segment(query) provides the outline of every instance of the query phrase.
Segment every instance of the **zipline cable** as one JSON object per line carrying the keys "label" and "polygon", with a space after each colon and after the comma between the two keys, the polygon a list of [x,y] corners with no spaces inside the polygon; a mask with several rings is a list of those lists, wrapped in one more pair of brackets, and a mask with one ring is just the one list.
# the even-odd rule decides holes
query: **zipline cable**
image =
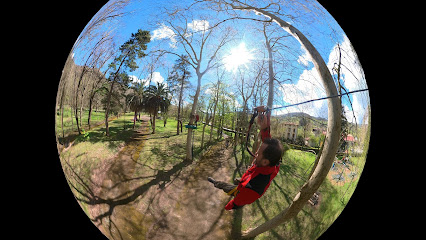
{"label": "zipline cable", "polygon": [[[344,93],[336,95],[324,97],[316,99],[313,99],[306,101],[293,104],[281,106],[269,109],[269,111],[285,108],[297,106],[303,104],[305,104],[316,101],[323,100],[331,98],[339,97],[359,92],[367,91],[369,90],[367,87],[366,89],[362,89],[351,91]],[[230,111],[232,112],[225,112],[222,114],[235,113],[235,111],[234,111]],[[197,110],[203,113],[208,114],[208,113],[201,110]]]}
{"label": "zipline cable", "polygon": [[272,108],[271,107],[270,111],[283,108],[293,107],[299,105],[308,103],[316,101],[323,100],[331,98],[340,97],[345,95],[349,95],[350,94],[365,91],[369,90],[368,89],[367,87],[366,89],[362,89],[351,91],[344,93],[336,95],[326,97],[315,99],[313,99],[306,101],[294,104],[286,105],[278,107]]}
{"label": "zipline cable", "polygon": [[[342,96],[358,92],[366,91],[369,89],[360,89],[358,90],[352,91],[336,95],[321,98],[315,99],[313,99],[306,101],[294,104],[287,105],[273,108],[266,108],[265,114],[267,114],[268,120],[269,122],[269,116],[267,113],[272,111],[275,110],[283,108],[291,107],[316,101],[328,99]],[[251,127],[254,122],[255,117],[258,115],[258,109],[257,107],[253,109],[253,113],[251,118],[246,136],[246,148],[248,152],[251,156],[255,158],[256,157],[249,148],[249,143],[250,133]]]}

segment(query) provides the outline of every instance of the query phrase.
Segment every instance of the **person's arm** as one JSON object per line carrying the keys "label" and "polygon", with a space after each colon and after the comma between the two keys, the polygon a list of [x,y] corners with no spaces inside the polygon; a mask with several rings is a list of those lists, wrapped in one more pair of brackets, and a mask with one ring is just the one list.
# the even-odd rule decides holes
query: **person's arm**
{"label": "person's arm", "polygon": [[257,123],[260,129],[261,138],[262,142],[266,139],[269,138],[271,138],[270,131],[270,119],[271,111],[267,111],[265,114],[265,108],[262,106],[257,107],[257,108],[260,113],[257,117]]}

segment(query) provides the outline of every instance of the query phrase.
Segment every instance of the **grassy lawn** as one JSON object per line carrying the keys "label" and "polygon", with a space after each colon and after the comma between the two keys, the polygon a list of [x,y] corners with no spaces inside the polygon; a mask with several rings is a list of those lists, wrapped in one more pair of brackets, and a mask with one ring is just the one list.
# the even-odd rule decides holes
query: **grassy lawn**
{"label": "grassy lawn", "polygon": [[[259,200],[252,204],[245,207],[244,210],[243,229],[255,227],[272,218],[287,207],[292,201],[296,194],[307,179],[315,159],[315,154],[292,149],[286,152],[279,173],[272,183],[266,194]],[[304,207],[297,217],[285,225],[282,225],[273,230],[260,235],[255,239],[316,239],[331,225],[343,210],[356,187],[360,171],[351,183],[349,180],[345,184],[339,185],[334,184],[327,178],[321,186],[318,191],[321,197],[320,204],[316,206],[312,206],[308,204]],[[176,121],[168,121],[166,128],[157,122],[157,133],[148,140],[140,157],[140,161],[156,169],[166,170],[181,161],[185,155],[186,132],[178,136],[176,134]],[[201,141],[202,127],[200,127],[195,131],[194,152],[195,157],[199,154]],[[357,169],[362,169],[364,164],[361,158],[351,158],[355,163]],[[241,146],[238,145],[236,151],[238,161],[241,161]],[[206,126],[205,140],[209,138],[210,128]],[[251,159],[246,151],[245,158]],[[216,133],[214,128],[213,137]]]}
{"label": "grassy lawn", "polygon": [[[135,132],[132,128],[133,120],[133,113],[128,113],[109,123],[110,137],[105,136],[105,126],[97,127],[78,136],[71,147],[60,154],[61,163],[66,174],[67,178],[76,189],[72,188],[75,195],[79,197],[78,191],[84,191],[84,184],[90,184],[90,179],[94,170],[99,168],[104,160],[112,158],[116,156],[125,143]],[[186,155],[185,148],[186,144],[187,130],[185,127],[180,135],[176,135],[176,130],[177,120],[169,119],[165,128],[162,120],[157,120],[156,125],[156,134],[150,134],[148,138],[141,147],[138,162],[141,166],[136,166],[135,172],[135,176],[154,176],[158,171],[170,169],[173,166],[183,161]],[[194,141],[194,159],[199,158],[201,151],[201,145],[202,127],[195,130]],[[205,147],[211,129],[206,127],[205,136]],[[140,128],[140,123],[137,121],[136,128]],[[147,182],[151,178],[146,178]],[[149,132],[153,131],[150,128]]]}
{"label": "grassy lawn", "polygon": [[[60,155],[62,165],[76,197],[80,197],[79,191],[84,191],[85,185],[90,185],[90,178],[95,170],[100,168],[103,160],[112,158],[116,156],[125,143],[134,133],[132,126],[133,113],[129,113],[109,123],[111,136],[105,137],[105,127],[100,126],[77,137],[72,146]],[[355,188],[361,173],[359,169],[363,168],[365,161],[365,157],[353,158],[352,159],[358,172],[353,181],[348,181],[344,184],[338,185],[334,184],[327,178],[318,190],[320,194],[320,203],[316,206],[306,205],[296,217],[286,224],[260,235],[255,239],[315,239],[332,224],[344,208]],[[255,227],[272,218],[287,207],[291,202],[309,174],[316,155],[312,153],[290,149],[284,156],[280,172],[271,184],[270,188],[261,199],[250,205],[244,207],[243,224],[243,229]],[[183,161],[186,154],[186,146],[187,128],[180,135],[176,135],[177,120],[169,119],[165,128],[162,120],[156,120],[156,134],[150,134],[137,151],[141,154],[137,158],[134,176],[140,178],[137,184],[142,184],[154,178],[161,171],[167,171]],[[202,133],[202,123],[195,131],[193,149],[195,161],[202,155],[201,143]],[[210,127],[205,127],[204,150],[208,146]],[[236,148],[237,159],[241,162],[241,145]],[[213,136],[214,141],[210,145],[216,143],[216,129],[214,129]],[[87,214],[87,206],[81,204]],[[249,159],[249,155],[245,152],[245,158]],[[141,127],[138,122],[136,128]]]}
{"label": "grassy lawn", "polygon": [[[77,136],[72,146],[68,150],[64,151],[60,154],[61,163],[66,176],[76,197],[81,197],[79,191],[85,191],[87,186],[90,186],[90,180],[94,170],[100,168],[103,160],[113,158],[125,144],[125,142],[133,135],[134,131],[132,128],[133,120],[133,113],[128,113],[123,116],[109,123],[110,135],[108,138],[105,134],[105,127],[103,126],[95,128],[89,131],[85,131],[85,134]],[[82,203],[81,205],[85,211],[87,211],[86,206]],[[140,127],[140,123],[137,123],[136,127]]]}
{"label": "grassy lawn", "polygon": [[[72,132],[77,131],[76,121],[75,119],[74,112],[71,112],[71,108],[67,107],[65,109],[64,107],[63,120],[63,130],[62,127],[61,118],[61,114],[59,111],[56,115],[56,122],[57,124],[56,128],[56,132],[58,133],[58,136],[62,136],[62,131],[64,130],[65,135],[67,135]],[[103,110],[99,111],[96,111],[92,110],[91,117],[91,123],[92,127],[93,127],[104,122],[105,120],[105,113]],[[83,110],[82,116],[82,120],[81,124],[84,129],[88,129],[88,110]]]}
{"label": "grassy lawn", "polygon": [[[178,135],[176,131],[177,125],[177,121],[173,119],[168,119],[165,128],[162,120],[156,120],[156,133],[151,135],[146,141],[141,151],[138,163],[156,170],[168,170],[173,166],[183,161],[186,155],[186,149],[187,129],[183,128],[183,132]],[[196,130],[195,128],[193,147],[194,161],[199,158],[202,151],[201,147],[202,131],[202,124],[200,124]],[[210,132],[210,128],[206,126],[204,136],[204,150],[208,145],[208,141]],[[211,144],[217,142],[215,139],[215,135],[216,131],[214,129],[213,140]]]}
{"label": "grassy lawn", "polygon": [[[285,154],[279,173],[273,181],[270,187],[263,197],[252,204],[244,207],[243,229],[255,227],[272,218],[289,206],[298,191],[305,181],[306,181],[315,158],[314,154],[297,150],[290,150]],[[348,182],[341,186],[332,184],[327,177],[318,190],[321,196],[319,205],[313,206],[307,204],[297,216],[285,225],[281,225],[274,229],[258,236],[256,239],[316,239],[330,226],[343,210],[347,202],[355,189],[358,179],[356,177],[352,183]],[[342,196],[346,193],[342,202]]]}
{"label": "grassy lawn", "polygon": [[[84,131],[84,133],[76,138],[72,147],[67,151],[61,154],[61,158],[68,159],[73,159],[73,161],[81,161],[83,158],[86,161],[96,161],[100,159],[106,159],[114,156],[129,138],[133,135],[134,131],[132,128],[133,120],[133,113],[128,113],[123,116],[109,123],[110,136],[108,138],[105,134],[105,127],[103,126],[95,128],[89,131]],[[137,122],[136,129],[141,125]]]}
{"label": "grassy lawn", "polygon": [[[110,158],[117,154],[119,150],[134,133],[132,126],[133,113],[128,113],[109,123],[110,137],[105,136],[105,127],[101,126],[85,132],[76,138],[73,145],[69,150],[62,153],[60,157],[65,160],[76,163],[90,165],[94,165],[101,160]],[[156,134],[150,134],[142,150],[140,156],[154,165],[160,164],[164,165],[177,163],[184,159],[186,154],[185,150],[187,133],[185,127],[180,135],[176,135],[176,130],[177,120],[169,119],[165,128],[162,120],[157,120],[156,125]],[[194,141],[194,157],[198,157],[201,151],[202,126],[195,130]],[[206,127],[205,132],[205,141],[204,145],[206,145],[211,129]],[[88,174],[93,167],[85,166],[86,171]],[[140,127],[140,123],[137,121],[136,128]]]}

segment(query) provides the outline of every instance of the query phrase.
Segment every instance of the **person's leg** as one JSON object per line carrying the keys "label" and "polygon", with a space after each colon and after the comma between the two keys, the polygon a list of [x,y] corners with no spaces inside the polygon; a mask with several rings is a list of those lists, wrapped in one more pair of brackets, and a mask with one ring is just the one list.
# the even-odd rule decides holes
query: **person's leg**
{"label": "person's leg", "polygon": [[226,193],[228,193],[236,188],[238,185],[231,184],[226,182],[220,181],[215,181],[217,182],[213,185],[217,188],[221,189]]}
{"label": "person's leg", "polygon": [[209,176],[208,181],[209,181],[214,184],[215,187],[221,189],[225,192],[227,193],[231,191],[237,187],[239,185],[232,184],[222,181],[217,181],[210,177]]}

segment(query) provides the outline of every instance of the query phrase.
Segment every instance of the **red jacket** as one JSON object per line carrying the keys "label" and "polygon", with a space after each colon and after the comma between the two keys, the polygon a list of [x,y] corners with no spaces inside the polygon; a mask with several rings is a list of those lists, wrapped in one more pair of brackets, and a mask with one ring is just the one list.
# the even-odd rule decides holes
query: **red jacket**
{"label": "red jacket", "polygon": [[[279,171],[280,165],[272,166],[259,167],[254,164],[243,175],[239,184],[237,188],[239,192],[225,207],[226,210],[236,209],[245,205],[252,203],[263,195],[269,187],[271,182],[278,173]],[[269,129],[261,132],[262,141],[270,137]]]}

